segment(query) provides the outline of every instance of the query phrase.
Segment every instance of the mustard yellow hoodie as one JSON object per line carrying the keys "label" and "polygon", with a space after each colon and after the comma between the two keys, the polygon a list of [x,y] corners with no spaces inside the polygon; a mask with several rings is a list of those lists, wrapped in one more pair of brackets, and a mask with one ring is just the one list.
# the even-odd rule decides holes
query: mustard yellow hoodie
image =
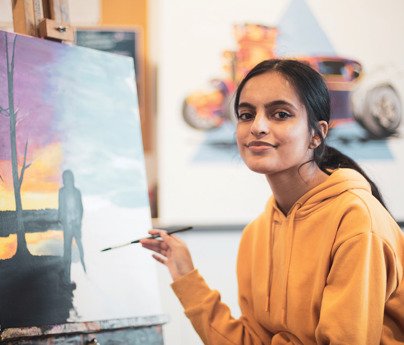
{"label": "mustard yellow hoodie", "polygon": [[228,307],[220,301],[219,292],[210,289],[196,269],[174,282],[171,286],[184,307],[187,316],[205,344],[214,345],[241,344],[247,345],[276,344],[345,344],[353,345],[368,344],[404,344],[404,286],[403,277],[404,255],[404,237],[400,229],[387,211],[371,194],[369,184],[359,173],[350,169],[340,169],[333,172],[325,182],[308,192],[298,200],[286,216],[279,210],[273,197],[269,199],[265,211],[244,229],[239,249],[237,270],[241,315],[239,319],[232,318]]}

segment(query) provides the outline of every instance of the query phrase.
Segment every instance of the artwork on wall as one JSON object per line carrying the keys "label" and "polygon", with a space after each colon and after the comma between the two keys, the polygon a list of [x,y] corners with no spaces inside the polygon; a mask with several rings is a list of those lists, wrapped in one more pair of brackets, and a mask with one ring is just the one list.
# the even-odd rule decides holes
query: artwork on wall
{"label": "artwork on wall", "polygon": [[133,62],[130,58],[79,47],[74,47],[39,39],[0,31],[0,277],[0,325],[4,328],[112,319],[140,316],[156,315],[161,312],[154,263],[148,254],[134,246],[103,252],[104,248],[127,242],[146,235],[151,223]]}
{"label": "artwork on wall", "polygon": [[[190,127],[205,131],[218,130],[222,127],[232,126],[233,131],[236,125],[236,119],[234,115],[234,96],[238,84],[250,69],[263,60],[274,58],[292,58],[307,64],[322,74],[327,84],[331,100],[331,116],[329,138],[339,149],[356,158],[392,159],[392,155],[387,144],[387,138],[397,136],[401,118],[400,94],[404,94],[404,77],[399,77],[404,72],[392,67],[382,69],[378,74],[378,79],[374,81],[374,75],[368,76],[362,69],[361,62],[340,56],[330,50],[329,55],[309,55],[305,49],[305,55],[279,55],[278,51],[285,44],[278,35],[281,30],[276,27],[271,27],[258,24],[245,23],[234,26],[234,33],[239,48],[235,51],[226,51],[222,54],[227,58],[224,68],[228,78],[220,79],[212,79],[210,88],[205,91],[200,89],[192,92],[185,98],[182,113],[183,119]],[[208,149],[215,146],[215,139],[211,141],[207,140],[202,146]],[[204,151],[198,151],[194,160],[205,159],[209,156],[200,155]],[[235,145],[234,136],[227,137],[229,145]],[[223,131],[222,141],[229,132]],[[395,71],[399,75],[395,79],[393,76]],[[297,32],[292,32],[293,36],[297,36]],[[372,79],[370,85],[365,83]],[[372,91],[372,98],[368,95]]]}
{"label": "artwork on wall", "polygon": [[[398,221],[404,221],[404,212],[401,206],[404,183],[397,172],[404,168],[403,108],[404,90],[404,47],[398,44],[403,25],[395,21],[383,26],[383,35],[376,23],[381,11],[390,19],[404,6],[391,3],[389,7],[353,5],[345,1],[332,5],[317,1],[296,0],[274,1],[257,0],[239,10],[229,1],[222,4],[199,2],[192,8],[184,8],[179,17],[174,4],[161,10],[162,22],[172,24],[161,30],[162,50],[161,54],[159,94],[160,147],[159,207],[160,221],[170,223],[186,223],[193,220],[205,224],[246,224],[261,212],[271,192],[264,177],[248,171],[239,157],[235,140],[234,93],[241,78],[256,64],[264,59],[289,57],[300,60],[310,65],[322,74],[329,88],[331,99],[331,127],[327,142],[359,162],[380,187],[390,210]],[[387,55],[381,53],[380,44],[391,52]]]}

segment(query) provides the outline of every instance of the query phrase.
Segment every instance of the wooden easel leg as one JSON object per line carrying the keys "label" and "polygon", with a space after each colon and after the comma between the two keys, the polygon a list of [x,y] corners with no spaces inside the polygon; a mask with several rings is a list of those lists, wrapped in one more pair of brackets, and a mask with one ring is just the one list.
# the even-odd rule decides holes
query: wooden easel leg
{"label": "wooden easel leg", "polygon": [[12,0],[12,8],[13,16],[14,32],[32,36],[38,36],[37,31],[37,27],[35,23],[34,6],[32,0]]}
{"label": "wooden easel leg", "polygon": [[47,0],[48,4],[49,4],[50,14],[50,18],[61,24],[66,24],[70,23],[70,20],[68,6],[68,1],[66,0]]}
{"label": "wooden easel leg", "polygon": [[39,36],[39,32],[38,30],[39,24],[42,18],[44,18],[43,9],[43,1],[41,0],[34,0],[32,1],[33,3],[34,19],[36,30],[36,36]]}

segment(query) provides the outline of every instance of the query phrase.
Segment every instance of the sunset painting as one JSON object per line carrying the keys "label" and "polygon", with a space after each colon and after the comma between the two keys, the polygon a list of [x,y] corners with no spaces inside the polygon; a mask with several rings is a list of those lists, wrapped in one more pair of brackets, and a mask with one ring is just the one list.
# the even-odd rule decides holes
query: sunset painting
{"label": "sunset painting", "polygon": [[109,252],[100,252],[104,248],[129,241],[145,235],[151,224],[133,61],[129,58],[0,31],[0,276],[0,323],[3,328],[98,320],[158,314],[160,310],[154,264],[148,255],[138,248],[129,247]]}

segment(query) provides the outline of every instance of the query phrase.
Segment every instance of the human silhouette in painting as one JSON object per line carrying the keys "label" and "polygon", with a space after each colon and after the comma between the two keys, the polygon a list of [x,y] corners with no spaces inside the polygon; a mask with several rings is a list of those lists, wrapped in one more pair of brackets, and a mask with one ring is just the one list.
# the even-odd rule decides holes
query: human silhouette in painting
{"label": "human silhouette in painting", "polygon": [[74,238],[78,247],[80,255],[80,258],[84,271],[86,271],[84,260],[84,252],[81,237],[81,228],[83,213],[83,208],[81,194],[80,190],[75,187],[74,182],[74,176],[71,170],[64,170],[62,177],[64,186],[59,191],[59,203],[58,216],[63,228],[64,238],[64,266],[63,283],[67,284],[71,284],[70,270],[71,268],[72,244],[73,238]]}

